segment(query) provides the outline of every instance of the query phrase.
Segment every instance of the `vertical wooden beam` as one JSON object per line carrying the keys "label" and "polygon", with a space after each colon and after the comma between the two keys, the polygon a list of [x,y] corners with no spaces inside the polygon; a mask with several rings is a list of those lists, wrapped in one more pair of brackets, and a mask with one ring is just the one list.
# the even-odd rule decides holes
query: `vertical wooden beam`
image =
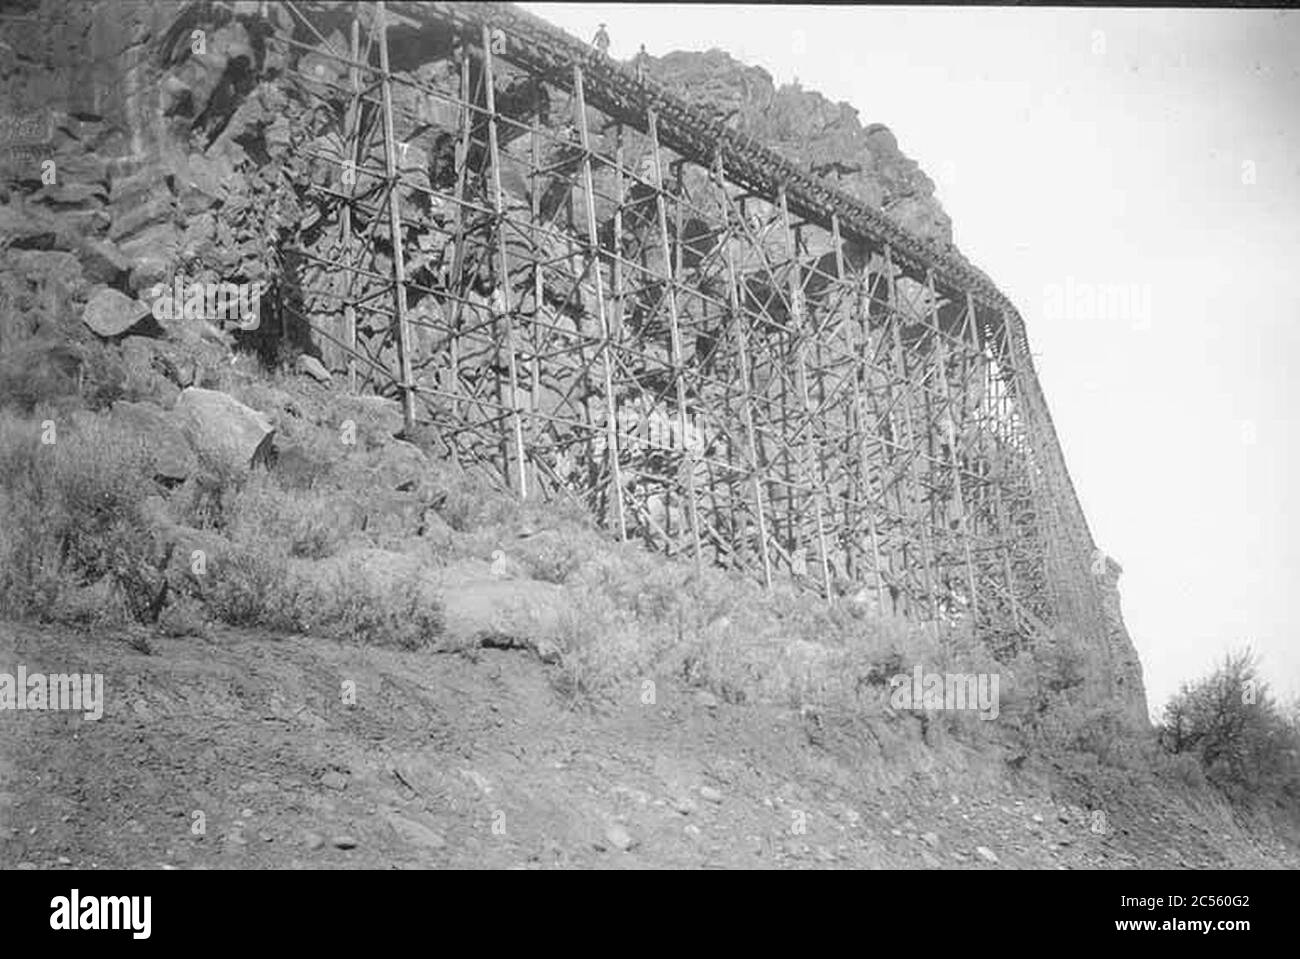
{"label": "vertical wooden beam", "polygon": [[379,0],[376,6],[380,45],[381,89],[385,144],[386,184],[392,245],[395,288],[395,317],[402,398],[404,428],[408,436],[414,431],[414,394],[412,381],[409,332],[406,316],[407,308],[399,181],[396,158],[396,138],[394,126],[386,26],[386,14],[384,0]]}
{"label": "vertical wooden beam", "polygon": [[[887,245],[885,249],[885,262],[887,273],[889,308],[892,317],[893,343],[897,371],[904,381],[902,392],[903,413],[906,426],[907,452],[908,459],[907,472],[911,485],[915,504],[919,506],[920,494],[920,483],[916,476],[915,461],[918,454],[913,421],[912,394],[914,385],[907,369],[906,358],[902,345],[898,319],[898,302],[891,248]],[[934,587],[927,523],[920,523],[921,529],[920,539],[923,581],[929,603],[931,619],[937,634],[938,618],[935,606]],[[913,509],[908,508],[904,520],[906,526],[918,522]],[[909,532],[905,529],[905,539]]]}
{"label": "vertical wooden beam", "polygon": [[[883,613],[885,609],[885,586],[886,564],[889,569],[891,586],[894,585],[894,554],[892,549],[886,557],[881,553],[877,511],[882,518],[885,514],[887,459],[872,461],[866,455],[865,435],[861,437],[863,453],[863,479],[870,505],[867,514],[875,568],[878,609]],[[856,298],[857,324],[862,331],[861,352],[862,362],[861,371],[864,375],[867,397],[874,423],[873,428],[879,437],[880,412],[870,382],[871,375],[874,371],[876,346],[872,339],[870,320],[870,309],[872,295],[869,256],[864,264]],[[866,471],[873,465],[880,481],[881,497],[877,504],[871,492],[871,480]],[[886,456],[883,441],[880,445],[880,456]],[[888,393],[888,379],[885,386]]]}
{"label": "vertical wooden beam", "polygon": [[[1005,489],[1007,482],[1006,453],[997,450],[997,461],[993,484],[994,504],[1000,534],[1003,574],[1011,607],[1013,629],[1020,629],[1022,620],[1018,590],[1012,562],[1012,541],[1017,532],[1013,529],[1005,500]],[[1001,386],[996,401],[995,431],[1001,429],[1007,417],[1005,386]],[[977,318],[974,301],[968,292],[967,297],[968,309],[973,317]],[[993,362],[997,362],[997,350],[991,346],[990,351],[993,355]],[[985,376],[989,377],[992,371],[986,368]],[[999,368],[999,378],[1004,375]],[[999,443],[995,438],[995,450]]]}
{"label": "vertical wooden beam", "polygon": [[725,260],[727,269],[729,298],[736,338],[736,346],[743,392],[743,417],[751,471],[761,559],[765,586],[771,590],[772,577],[762,483],[753,415],[751,374],[749,364],[746,328],[747,320],[742,308],[731,240],[731,220],[721,157],[719,153],[715,160],[716,184],[728,234],[724,239]]}
{"label": "vertical wooden beam", "polygon": [[[807,335],[803,310],[803,294],[797,250],[791,225],[785,188],[779,190],[779,202],[784,229],[786,249],[790,259],[790,290],[795,342],[796,372],[804,415],[810,421],[813,414],[808,388],[804,351]],[[826,543],[821,490],[816,487],[808,462],[813,458],[811,422],[810,422],[802,456],[801,481],[809,486],[814,506],[814,515],[822,568],[823,587],[828,601],[834,603],[834,593],[831,585],[829,559]]]}
{"label": "vertical wooden beam", "polygon": [[687,506],[694,547],[694,559],[698,576],[702,561],[695,483],[695,455],[689,441],[685,381],[677,298],[677,290],[681,269],[681,205],[677,205],[677,258],[673,259],[667,224],[667,214],[664,196],[662,162],[659,145],[656,113],[652,108],[647,113],[655,182],[657,215],[661,245],[665,261],[665,286],[670,325],[670,346],[675,386],[680,440],[683,445],[683,455],[687,469]]}
{"label": "vertical wooden beam", "polygon": [[[491,29],[485,24],[482,29],[485,95],[488,114],[488,128],[490,159],[492,170],[493,196],[498,253],[498,277],[496,293],[500,299],[500,310],[504,320],[510,398],[517,470],[518,493],[521,499],[527,499],[527,458],[523,440],[522,423],[518,392],[518,376],[511,282],[504,227],[505,206],[501,177],[501,166],[495,105]],[[493,303],[494,312],[498,305]]]}
{"label": "vertical wooden beam", "polygon": [[[852,409],[848,418],[851,453],[850,461],[854,464],[851,488],[855,491],[851,505],[855,515],[848,521],[856,522],[857,514],[865,514],[871,550],[872,568],[878,610],[884,611],[884,584],[878,536],[875,521],[874,503],[870,502],[869,461],[865,451],[866,440],[863,419],[862,379],[868,345],[868,311],[863,299],[867,280],[866,275],[854,281],[854,301],[846,327],[846,344],[853,359],[852,384]],[[843,242],[838,215],[832,215],[832,237],[835,248],[837,279],[843,284],[847,272],[843,252]],[[861,340],[854,335],[860,326]]]}
{"label": "vertical wooden beam", "polygon": [[620,466],[617,427],[617,405],[612,378],[613,356],[600,267],[600,250],[595,208],[595,198],[590,146],[581,66],[575,63],[573,67],[575,102],[582,154],[582,168],[586,200],[588,236],[598,315],[602,338],[602,361],[606,410],[606,447],[609,461],[617,530],[620,541],[626,541],[626,528],[623,484]]}
{"label": "vertical wooden beam", "polygon": [[[968,596],[968,602],[973,605],[975,601],[975,580],[965,506],[961,482],[960,459],[957,447],[957,425],[953,410],[953,401],[947,375],[947,351],[939,319],[937,294],[935,286],[933,270],[927,270],[927,288],[930,304],[930,321],[935,337],[935,354],[940,392],[942,397],[944,422],[950,427],[948,437],[950,467],[952,471],[952,494],[958,516],[959,534],[964,550]],[[951,536],[951,529],[946,515],[944,525],[945,540]]]}
{"label": "vertical wooden beam", "polygon": [[[932,306],[932,315],[938,341],[941,384],[953,433],[950,439],[954,496],[959,516],[959,531],[963,541],[967,576],[968,599],[972,619],[978,616],[978,596],[972,549],[972,538],[974,534],[970,524],[962,484],[962,471],[957,439],[958,425],[953,410],[953,403],[946,372],[946,352],[939,324],[937,300],[932,269],[927,276]],[[968,292],[966,305],[969,311],[970,296]]]}
{"label": "vertical wooden beam", "polygon": [[461,314],[463,309],[464,286],[463,281],[466,237],[465,224],[466,215],[465,211],[467,184],[469,173],[469,153],[473,124],[472,102],[474,95],[471,85],[470,60],[468,49],[461,44],[459,117],[460,135],[455,154],[457,172],[456,195],[453,213],[453,258],[448,284],[452,297],[450,305],[450,334],[449,351],[450,383],[447,390],[453,394],[450,403],[453,418],[460,419],[461,407],[456,397],[461,389],[459,374]]}
{"label": "vertical wooden beam", "polygon": [[[359,31],[360,3],[354,6],[350,35],[350,52],[349,77],[352,94],[345,123],[347,131],[345,149],[351,181],[348,185],[348,200],[344,203],[341,218],[342,242],[342,255],[346,256],[352,242],[351,200],[355,193],[358,165],[357,158],[358,126],[360,114],[360,81],[358,63],[360,52]],[[349,269],[344,279],[345,298],[343,311],[344,329],[344,340],[347,350],[346,363],[348,392],[357,393],[357,330],[355,306],[352,300],[352,290],[355,274]]]}
{"label": "vertical wooden beam", "polygon": [[611,324],[612,333],[617,338],[621,337],[624,313],[623,238],[623,210],[625,201],[624,164],[624,129],[621,123],[616,125],[615,174],[615,206],[612,225],[613,239],[612,287],[613,293],[613,318]]}
{"label": "vertical wooden beam", "polygon": [[[533,261],[533,296],[534,312],[531,326],[530,403],[535,431],[538,420],[536,415],[540,410],[542,337],[546,334],[543,328],[544,280],[542,268],[543,250],[540,237],[542,180],[540,176],[541,162],[542,87],[540,81],[535,79],[533,87],[534,101],[534,120],[530,132],[530,231]],[[534,486],[538,485],[539,466],[533,463]]]}

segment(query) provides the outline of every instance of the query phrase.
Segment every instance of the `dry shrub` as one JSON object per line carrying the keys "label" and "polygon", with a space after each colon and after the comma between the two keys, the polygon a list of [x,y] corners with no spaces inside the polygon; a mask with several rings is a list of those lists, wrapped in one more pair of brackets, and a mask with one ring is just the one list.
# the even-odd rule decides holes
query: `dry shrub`
{"label": "dry shrub", "polygon": [[29,339],[9,348],[0,357],[0,407],[7,407],[19,413],[30,415],[37,407],[64,402],[76,397],[84,358],[81,349],[47,339]]}
{"label": "dry shrub", "polygon": [[445,632],[444,608],[440,597],[430,584],[427,570],[419,565],[393,579],[355,559],[322,581],[298,578],[291,587],[295,611],[295,624],[302,632],[366,644],[416,650],[437,644]]}
{"label": "dry shrub", "polygon": [[101,418],[83,414],[75,426],[65,421],[20,419],[0,414],[0,513],[7,520],[0,528],[0,609],[11,615],[45,615],[60,608],[60,599],[69,591],[106,580],[131,617],[143,622],[155,619],[162,587],[161,556],[143,508],[144,498],[154,490],[152,458],[140,442]]}

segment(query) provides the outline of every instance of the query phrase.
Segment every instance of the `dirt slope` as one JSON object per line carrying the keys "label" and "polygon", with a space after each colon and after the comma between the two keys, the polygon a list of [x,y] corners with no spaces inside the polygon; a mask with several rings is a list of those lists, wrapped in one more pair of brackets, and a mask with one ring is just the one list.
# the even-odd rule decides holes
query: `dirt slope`
{"label": "dirt slope", "polygon": [[[769,707],[728,705],[669,681],[633,689],[596,709],[576,709],[553,689],[550,667],[528,651],[484,649],[467,656],[390,652],[307,639],[221,632],[210,640],[150,638],[146,654],[120,636],[86,636],[0,623],[0,670],[103,672],[106,702],[103,718],[90,723],[73,713],[16,711],[0,715],[0,866],[11,868],[669,867],[1037,868],[1297,865],[1276,849],[1259,849],[1235,827],[1139,792],[1107,807],[1106,832],[1059,787],[1054,801],[1044,775],[1009,775],[999,756],[975,754],[949,741],[926,746],[911,720],[869,726],[830,716],[803,716]],[[356,705],[342,702],[346,682],[355,683]],[[205,817],[203,835],[193,831],[197,811]]]}

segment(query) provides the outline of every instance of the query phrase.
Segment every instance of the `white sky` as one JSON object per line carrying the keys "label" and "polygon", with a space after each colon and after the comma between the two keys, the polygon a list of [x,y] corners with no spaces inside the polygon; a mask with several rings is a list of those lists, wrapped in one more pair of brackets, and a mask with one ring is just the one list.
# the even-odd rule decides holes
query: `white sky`
{"label": "white sky", "polygon": [[[882,122],[936,183],[960,248],[1014,300],[1025,318],[1040,374],[1071,472],[1098,545],[1121,562],[1125,619],[1141,656],[1153,714],[1182,681],[1202,676],[1228,649],[1250,643],[1261,653],[1265,675],[1281,693],[1300,694],[1300,654],[1294,609],[1300,604],[1300,530],[1293,498],[1300,481],[1295,415],[1300,392],[1286,368],[1300,365],[1300,153],[1300,14],[1282,11],[754,6],[529,3],[523,6],[585,40],[605,21],[614,58],[629,59],[643,42],[651,55],[716,47],[771,73],[778,85],[791,81],[858,108],[862,123]],[[1135,293],[1129,308],[1053,307],[1053,292],[1111,287]]]}

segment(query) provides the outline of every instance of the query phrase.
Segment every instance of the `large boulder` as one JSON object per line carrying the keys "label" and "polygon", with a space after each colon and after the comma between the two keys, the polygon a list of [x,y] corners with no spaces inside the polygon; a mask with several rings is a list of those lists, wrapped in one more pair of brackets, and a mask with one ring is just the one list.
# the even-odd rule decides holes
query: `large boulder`
{"label": "large boulder", "polygon": [[83,315],[83,322],[100,337],[111,338],[124,334],[150,315],[150,311],[144,304],[125,295],[117,290],[105,287],[97,291],[87,303]]}
{"label": "large boulder", "polygon": [[274,428],[265,415],[244,405],[223,392],[193,387],[181,391],[173,412],[173,417],[200,456],[233,471],[242,472],[254,465],[267,463],[271,451]]}
{"label": "large boulder", "polygon": [[[532,648],[545,658],[549,658],[547,651],[558,652],[565,612],[569,608],[563,588],[556,585],[523,578],[497,578],[486,564],[470,561],[440,571],[436,580],[444,605],[446,638],[453,645],[485,645],[509,647]],[[499,558],[501,565],[510,566],[511,557],[504,554]]]}
{"label": "large boulder", "polygon": [[184,433],[175,423],[169,413],[153,403],[146,402],[138,403],[119,401],[112,406],[111,421],[136,438],[152,453],[156,475],[168,480],[183,481],[193,473],[197,465],[197,458]]}
{"label": "large boulder", "polygon": [[428,457],[414,444],[399,440],[393,440],[370,454],[370,465],[378,485],[390,490],[411,490],[419,488],[422,482],[429,478],[431,466]]}

